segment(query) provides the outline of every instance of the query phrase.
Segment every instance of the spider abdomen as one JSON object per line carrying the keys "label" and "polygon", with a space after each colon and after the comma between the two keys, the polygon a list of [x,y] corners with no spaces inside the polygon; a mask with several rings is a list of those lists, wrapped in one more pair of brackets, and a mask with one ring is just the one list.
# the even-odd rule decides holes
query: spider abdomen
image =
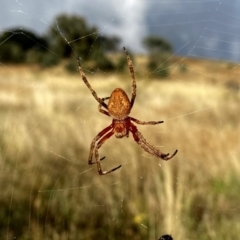
{"label": "spider abdomen", "polygon": [[129,129],[130,120],[131,119],[127,118],[123,120],[115,120],[114,118],[112,124],[116,138],[128,137],[129,132],[128,128]]}
{"label": "spider abdomen", "polygon": [[123,119],[129,115],[131,108],[131,106],[130,101],[126,93],[123,89],[119,88],[116,88],[112,93],[109,100],[108,105],[108,109],[109,113],[113,118],[118,119]]}

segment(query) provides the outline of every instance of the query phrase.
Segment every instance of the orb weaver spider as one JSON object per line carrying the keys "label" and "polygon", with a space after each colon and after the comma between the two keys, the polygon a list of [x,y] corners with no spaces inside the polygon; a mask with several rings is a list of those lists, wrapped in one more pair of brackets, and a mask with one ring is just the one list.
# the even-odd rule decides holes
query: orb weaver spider
{"label": "orb weaver spider", "polygon": [[[93,90],[86,77],[80,62],[80,60],[78,57],[78,66],[81,77],[84,82],[91,92],[93,96],[99,103],[98,110],[102,113],[112,118],[112,123],[101,131],[96,136],[92,141],[90,148],[90,152],[88,160],[88,165],[97,164],[98,171],[100,175],[104,175],[112,172],[120,168],[123,165],[120,165],[108,171],[103,171],[100,162],[106,157],[99,158],[98,149],[102,146],[105,141],[115,134],[115,138],[129,137],[129,132],[131,132],[135,141],[147,152],[151,154],[164,160],[168,160],[175,156],[178,150],[177,150],[171,155],[163,153],[159,150],[154,147],[155,146],[150,145],[138,130],[136,126],[132,122],[143,125],[153,125],[163,123],[163,121],[141,121],[129,116],[131,110],[134,104],[136,96],[136,83],[134,71],[131,59],[124,46],[123,48],[126,55],[128,66],[132,80],[132,95],[130,101],[125,91],[121,88],[117,88],[112,92],[110,97],[100,98],[98,97],[96,92]],[[92,159],[95,152],[95,163]],[[104,102],[108,99],[108,103]]]}

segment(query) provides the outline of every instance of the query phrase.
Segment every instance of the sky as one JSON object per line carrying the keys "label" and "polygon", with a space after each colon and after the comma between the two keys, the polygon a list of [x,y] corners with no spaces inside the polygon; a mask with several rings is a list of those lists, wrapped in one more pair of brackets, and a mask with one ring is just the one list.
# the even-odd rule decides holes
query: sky
{"label": "sky", "polygon": [[206,58],[221,59],[236,61],[240,61],[240,13],[240,0],[234,0],[150,0],[96,0],[92,1],[80,0],[2,0],[0,4],[0,31],[3,32],[11,28],[27,28],[39,34],[44,34],[53,22],[57,15],[61,13],[76,14],[85,17],[89,25],[95,25],[104,34],[119,36],[122,40],[121,44],[136,52],[143,52],[144,50],[142,43],[143,38],[150,34],[158,35],[170,41],[173,45],[175,54]]}

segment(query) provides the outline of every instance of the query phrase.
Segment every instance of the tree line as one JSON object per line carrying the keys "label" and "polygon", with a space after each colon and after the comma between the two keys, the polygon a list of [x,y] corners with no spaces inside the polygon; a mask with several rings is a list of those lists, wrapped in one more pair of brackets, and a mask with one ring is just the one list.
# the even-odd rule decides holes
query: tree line
{"label": "tree line", "polygon": [[[35,63],[39,64],[43,67],[50,67],[58,64],[63,61],[66,62],[65,66],[69,71],[76,70],[76,55],[81,57],[85,61],[91,61],[91,68],[98,68],[102,70],[107,70],[122,69],[121,58],[117,63],[107,56],[109,52],[117,52],[120,48],[121,38],[114,36],[108,36],[99,32],[96,26],[89,26],[85,19],[81,16],[73,15],[59,14],[42,37],[26,29],[10,29],[0,34],[0,62],[5,64],[12,63],[16,64],[21,63]],[[143,41],[143,45],[149,53],[149,59],[148,66],[149,70],[161,75],[163,76],[167,74],[162,70],[166,68],[165,60],[167,55],[172,51],[172,46],[168,41],[158,36],[147,36]],[[159,66],[162,66],[159,72]]]}

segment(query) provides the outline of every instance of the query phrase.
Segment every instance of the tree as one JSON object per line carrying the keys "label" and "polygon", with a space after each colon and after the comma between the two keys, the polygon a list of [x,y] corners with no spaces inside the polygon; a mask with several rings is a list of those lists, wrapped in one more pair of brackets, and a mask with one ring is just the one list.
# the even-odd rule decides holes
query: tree
{"label": "tree", "polygon": [[115,36],[111,37],[102,36],[100,39],[101,43],[101,48],[102,48],[104,52],[109,51],[117,51],[118,49],[118,47],[121,41],[120,38],[119,38]]}
{"label": "tree", "polygon": [[84,18],[76,15],[70,15],[62,14],[57,16],[55,21],[50,27],[48,34],[49,41],[52,48],[57,54],[64,58],[68,58],[72,56],[74,52],[82,58],[88,59],[91,55],[95,55],[95,51],[109,51],[116,50],[119,43],[120,39],[116,37],[108,37],[100,34],[96,26],[88,26]]}
{"label": "tree", "polygon": [[150,54],[157,54],[164,53],[168,53],[172,51],[172,47],[170,43],[166,40],[160,37],[153,35],[147,37],[143,40],[143,44]]}
{"label": "tree", "polygon": [[61,59],[68,59],[67,68],[75,70],[76,55],[80,57],[84,60],[89,60],[89,66],[94,68],[98,67],[103,70],[110,70],[116,67],[106,55],[107,52],[117,50],[120,42],[119,38],[115,36],[106,36],[99,32],[96,26],[89,26],[86,22],[84,18],[76,15],[72,15],[60,14],[50,26],[45,36],[46,37],[40,37],[29,31],[20,29],[14,29],[4,32],[0,37],[0,61],[5,62],[12,62],[16,63],[27,62],[27,63],[34,62],[38,63],[42,66],[46,67],[58,64]]}
{"label": "tree", "polygon": [[7,63],[13,62],[14,63],[21,63],[26,61],[28,51],[40,52],[46,52],[46,48],[48,47],[48,43],[46,38],[38,36],[34,33],[28,30],[24,29],[10,29],[10,30],[0,35],[0,43],[2,43],[0,46],[0,61]]}
{"label": "tree", "polygon": [[56,52],[60,57],[67,58],[71,57],[73,53],[72,48],[79,55],[84,58],[87,58],[91,49],[95,42],[97,37],[97,27],[91,27],[87,26],[85,19],[76,15],[68,15],[62,14],[58,16],[52,25],[51,25],[47,35],[50,43],[50,46],[54,52]]}
{"label": "tree", "polygon": [[168,75],[168,66],[166,61],[167,57],[172,50],[172,47],[170,43],[166,40],[158,36],[152,35],[150,35],[143,40],[143,44],[145,48],[146,48],[149,54],[149,57],[148,68],[155,76],[162,77],[167,77]]}
{"label": "tree", "polygon": [[56,53],[62,58],[68,59],[71,61],[67,65],[67,69],[74,69],[71,62],[75,63],[76,59],[76,55],[80,56],[82,59],[86,60],[90,59],[94,61],[93,67],[99,67],[104,70],[110,70],[114,68],[113,63],[107,58],[105,53],[108,51],[115,51],[118,47],[119,42],[120,44],[120,39],[114,36],[110,37],[100,34],[96,26],[89,26],[86,22],[84,18],[76,15],[70,15],[62,14],[57,16],[55,21],[50,27],[48,34],[48,38],[50,43],[50,47],[52,51]]}

